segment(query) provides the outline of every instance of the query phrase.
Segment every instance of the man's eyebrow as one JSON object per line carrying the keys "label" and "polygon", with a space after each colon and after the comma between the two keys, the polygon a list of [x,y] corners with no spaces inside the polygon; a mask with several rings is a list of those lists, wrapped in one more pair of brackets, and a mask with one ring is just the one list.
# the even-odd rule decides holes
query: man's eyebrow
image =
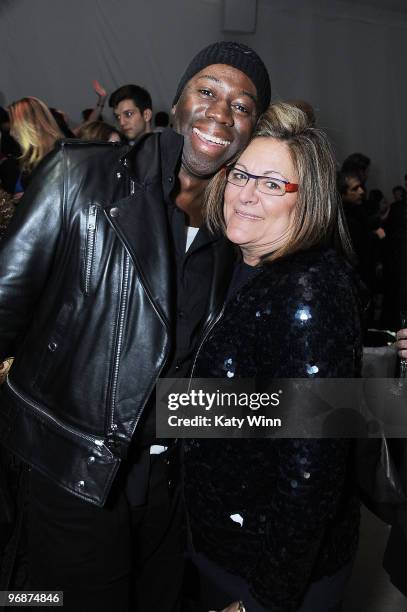
{"label": "man's eyebrow", "polygon": [[[203,79],[208,79],[213,81],[218,84],[220,84],[221,80],[214,76],[209,74],[204,74],[199,77],[198,80]],[[257,104],[257,100],[256,96],[249,92],[245,90],[240,91],[240,95],[242,95],[246,96],[250,98],[254,101],[255,104]]]}
{"label": "man's eyebrow", "polygon": [[205,78],[205,79],[209,79],[217,83],[218,83],[222,82],[216,77],[212,75],[208,74],[204,74],[199,77],[198,80]]}
{"label": "man's eyebrow", "polygon": [[255,104],[257,104],[257,97],[251,93],[244,90],[243,91],[242,89],[241,94],[246,96],[250,98],[254,101]]}

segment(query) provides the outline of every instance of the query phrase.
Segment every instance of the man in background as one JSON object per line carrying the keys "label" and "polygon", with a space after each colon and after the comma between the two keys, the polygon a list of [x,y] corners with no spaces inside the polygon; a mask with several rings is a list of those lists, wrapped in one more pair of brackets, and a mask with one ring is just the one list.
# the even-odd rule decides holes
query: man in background
{"label": "man in background", "polygon": [[109,102],[109,106],[113,109],[113,113],[120,128],[121,133],[128,144],[133,145],[137,138],[151,131],[152,111],[152,101],[151,96],[147,90],[140,86],[132,84],[121,86],[110,95]]}

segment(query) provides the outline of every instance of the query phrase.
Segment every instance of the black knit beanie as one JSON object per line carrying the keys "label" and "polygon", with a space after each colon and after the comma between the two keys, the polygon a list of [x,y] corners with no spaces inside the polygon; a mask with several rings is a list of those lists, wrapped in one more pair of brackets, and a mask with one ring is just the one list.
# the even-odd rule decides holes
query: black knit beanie
{"label": "black knit beanie", "polygon": [[203,49],[195,56],[186,69],[179,83],[173,103],[176,104],[187,82],[196,74],[208,65],[217,64],[225,64],[233,67],[241,71],[248,76],[256,87],[258,100],[258,109],[259,113],[264,112],[270,104],[271,92],[270,80],[267,69],[263,62],[254,50],[243,44],[234,42],[228,42],[222,41],[210,45]]}

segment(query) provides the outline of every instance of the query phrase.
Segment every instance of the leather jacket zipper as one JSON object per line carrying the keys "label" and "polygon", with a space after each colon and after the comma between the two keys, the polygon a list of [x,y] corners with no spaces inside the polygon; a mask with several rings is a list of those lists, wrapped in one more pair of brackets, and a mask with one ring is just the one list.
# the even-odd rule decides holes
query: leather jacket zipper
{"label": "leather jacket zipper", "polygon": [[86,240],[85,268],[84,271],[84,292],[87,296],[89,293],[93,263],[95,247],[96,228],[97,212],[97,205],[89,205]]}
{"label": "leather jacket zipper", "polygon": [[5,383],[17,397],[42,415],[47,419],[53,422],[57,427],[83,439],[99,447],[104,445],[105,440],[81,432],[64,424],[58,419],[42,408],[35,402],[34,402],[17,389],[14,384],[10,380],[8,376]]}
{"label": "leather jacket zipper", "polygon": [[221,310],[217,316],[208,326],[202,337],[201,341],[195,354],[193,363],[190,374],[190,381],[192,380],[197,360],[203,345],[208,337],[210,333],[222,317],[225,309],[226,303],[224,303]]}
{"label": "leather jacket zipper", "polygon": [[124,258],[125,256],[122,291],[119,308],[119,320],[117,334],[116,348],[113,367],[113,374],[111,388],[110,416],[109,421],[109,429],[108,436],[112,436],[118,427],[114,422],[114,414],[116,402],[120,361],[124,335],[124,327],[125,317],[127,309],[128,295],[130,260],[129,255],[125,251]]}
{"label": "leather jacket zipper", "polygon": [[[110,446],[115,451],[116,446],[120,446],[120,440],[114,440],[115,431],[117,430],[117,426],[114,422],[114,416],[115,400],[117,388],[118,366],[118,362],[115,358],[115,367],[114,372],[117,376],[113,375],[112,384],[112,390],[111,413],[109,425],[110,429],[108,434]],[[143,280],[142,274],[136,261],[134,263],[136,270],[139,275],[142,284],[152,306],[155,312],[169,333],[168,325],[161,313],[157,308],[156,304]],[[109,223],[127,249],[127,243],[119,227],[112,223],[112,221],[108,215],[106,215]],[[132,438],[134,434],[141,416],[144,410],[145,404],[139,407],[138,411],[135,417],[134,425],[130,437]],[[166,364],[166,358],[165,358],[162,365],[157,374],[156,378],[153,382],[147,394],[149,398],[155,387],[156,382],[160,376]],[[127,252],[125,257],[129,258]],[[129,266],[129,259],[127,259],[127,263]],[[132,186],[134,188],[134,181]]]}

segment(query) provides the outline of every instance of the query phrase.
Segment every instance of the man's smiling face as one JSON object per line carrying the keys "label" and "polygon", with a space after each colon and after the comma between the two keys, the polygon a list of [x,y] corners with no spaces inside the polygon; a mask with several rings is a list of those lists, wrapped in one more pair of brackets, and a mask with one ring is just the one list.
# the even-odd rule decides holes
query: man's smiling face
{"label": "man's smiling face", "polygon": [[184,144],[182,162],[184,169],[191,175],[202,177],[211,176],[246,146],[250,139],[258,116],[256,104],[257,94],[255,84],[241,71],[226,64],[213,64],[198,72],[186,85],[174,109],[174,129],[184,136]]}

